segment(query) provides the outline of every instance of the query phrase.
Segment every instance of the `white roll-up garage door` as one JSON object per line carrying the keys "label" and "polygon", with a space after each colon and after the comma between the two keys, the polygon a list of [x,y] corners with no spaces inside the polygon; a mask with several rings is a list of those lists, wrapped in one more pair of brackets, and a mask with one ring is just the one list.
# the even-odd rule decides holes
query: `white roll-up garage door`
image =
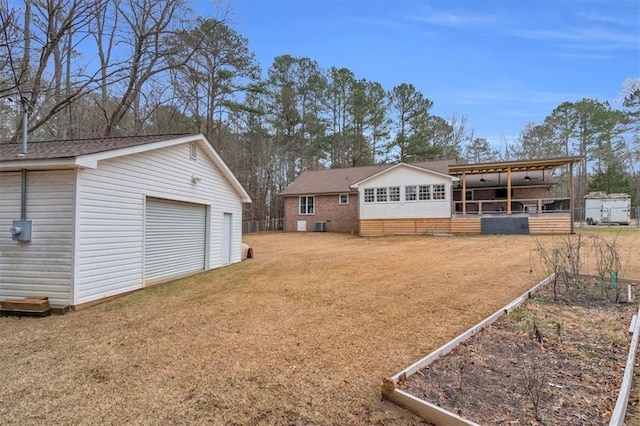
{"label": "white roll-up garage door", "polygon": [[145,284],[150,284],[204,270],[205,266],[206,220],[206,206],[202,205],[147,198],[146,203],[145,230]]}

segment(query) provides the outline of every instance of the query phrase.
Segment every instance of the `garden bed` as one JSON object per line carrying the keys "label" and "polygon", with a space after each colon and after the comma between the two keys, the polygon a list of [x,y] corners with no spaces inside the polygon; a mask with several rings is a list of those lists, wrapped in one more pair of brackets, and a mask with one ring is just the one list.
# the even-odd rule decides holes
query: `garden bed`
{"label": "garden bed", "polygon": [[526,303],[508,313],[453,349],[449,354],[427,365],[408,377],[401,375],[396,384],[404,392],[435,405],[464,419],[483,424],[605,424],[609,422],[619,393],[631,342],[629,331],[630,321],[639,308],[635,303],[623,303],[613,303],[609,284],[591,280],[568,288],[554,296],[553,284],[539,288]]}

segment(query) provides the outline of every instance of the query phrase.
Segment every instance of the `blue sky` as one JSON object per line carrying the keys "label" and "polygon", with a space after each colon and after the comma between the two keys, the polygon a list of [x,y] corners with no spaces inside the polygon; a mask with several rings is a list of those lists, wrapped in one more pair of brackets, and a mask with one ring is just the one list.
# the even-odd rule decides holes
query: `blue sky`
{"label": "blue sky", "polygon": [[[636,0],[478,0],[472,1],[369,0],[231,0],[231,26],[247,38],[265,73],[275,56],[285,54],[308,57],[315,60],[323,67],[347,67],[358,77],[380,82],[386,90],[404,82],[412,84],[435,103],[432,113],[446,118],[455,112],[466,115],[477,136],[486,137],[497,147],[503,139],[513,140],[529,121],[540,122],[560,103],[588,97],[617,104],[624,79],[640,76],[640,2]],[[209,0],[195,0],[196,10],[201,16],[213,9]]]}

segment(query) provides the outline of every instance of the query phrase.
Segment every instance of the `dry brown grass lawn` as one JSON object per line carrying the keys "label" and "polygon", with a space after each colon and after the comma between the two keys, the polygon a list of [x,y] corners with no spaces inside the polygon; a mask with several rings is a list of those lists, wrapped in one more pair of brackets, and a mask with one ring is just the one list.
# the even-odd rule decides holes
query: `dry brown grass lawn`
{"label": "dry brown grass lawn", "polygon": [[[255,259],[146,290],[115,301],[62,316],[42,318],[0,318],[0,424],[51,423],[248,424],[420,424],[417,418],[380,398],[381,378],[390,376],[500,308],[540,280],[544,274],[537,268],[531,273],[531,251],[539,240],[549,244],[553,238],[524,236],[360,238],[346,235],[292,233],[252,235],[244,239],[254,247]],[[640,278],[640,231],[627,228],[617,237],[626,257],[622,276]],[[605,230],[601,234],[616,236]]]}

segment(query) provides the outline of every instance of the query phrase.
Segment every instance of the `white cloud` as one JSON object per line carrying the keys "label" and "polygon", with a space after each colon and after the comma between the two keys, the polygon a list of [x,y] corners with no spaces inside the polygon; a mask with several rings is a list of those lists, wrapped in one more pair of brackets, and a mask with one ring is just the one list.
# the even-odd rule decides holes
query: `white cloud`
{"label": "white cloud", "polygon": [[462,91],[450,93],[454,100],[455,98],[457,103],[465,105],[480,105],[489,103],[500,102],[518,103],[524,105],[538,104],[547,105],[557,105],[566,101],[574,101],[591,96],[583,94],[543,91],[531,91],[516,89],[502,90],[489,89],[485,91]]}
{"label": "white cloud", "polygon": [[578,12],[576,16],[587,21],[610,25],[618,26],[623,27],[633,27],[637,25],[637,17],[627,17],[607,15],[591,13]]}
{"label": "white cloud", "polygon": [[375,27],[402,28],[406,28],[408,24],[405,22],[389,18],[384,18],[365,16],[359,16],[357,17],[353,17],[352,20],[361,23],[369,25]]}
{"label": "white cloud", "polygon": [[560,30],[517,30],[513,33],[519,37],[537,40],[564,41],[570,41],[584,43],[605,43],[623,48],[630,48],[637,49],[640,43],[640,35],[614,31],[598,28],[575,28],[562,31]]}
{"label": "white cloud", "polygon": [[611,55],[600,54],[592,53],[594,54],[586,53],[556,53],[552,56],[568,58],[585,59],[599,59],[608,60],[616,58]]}
{"label": "white cloud", "polygon": [[423,23],[427,23],[439,26],[459,28],[482,25],[492,23],[498,20],[497,16],[484,14],[461,14],[451,13],[431,12],[427,12],[424,16],[414,18],[415,21]]}

